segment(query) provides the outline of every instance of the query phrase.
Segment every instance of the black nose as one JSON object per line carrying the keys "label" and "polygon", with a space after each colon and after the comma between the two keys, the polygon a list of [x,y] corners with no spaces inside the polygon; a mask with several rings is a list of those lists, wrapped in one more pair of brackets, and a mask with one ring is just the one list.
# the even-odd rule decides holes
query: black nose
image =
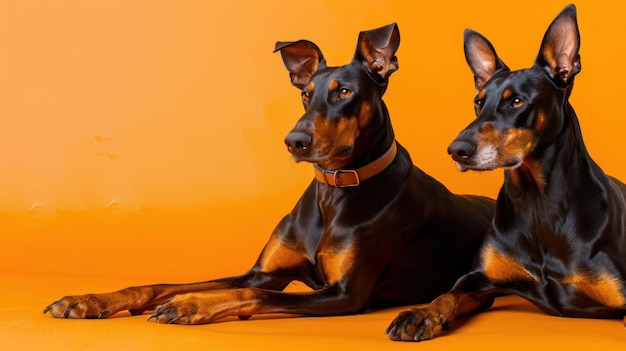
{"label": "black nose", "polygon": [[285,138],[285,143],[287,147],[289,152],[293,154],[302,154],[308,151],[311,144],[312,139],[311,135],[306,133],[293,131],[287,134]]}
{"label": "black nose", "polygon": [[470,157],[474,154],[475,150],[475,145],[472,144],[466,141],[458,140],[454,140],[450,145],[447,150],[454,160],[458,162],[462,162]]}

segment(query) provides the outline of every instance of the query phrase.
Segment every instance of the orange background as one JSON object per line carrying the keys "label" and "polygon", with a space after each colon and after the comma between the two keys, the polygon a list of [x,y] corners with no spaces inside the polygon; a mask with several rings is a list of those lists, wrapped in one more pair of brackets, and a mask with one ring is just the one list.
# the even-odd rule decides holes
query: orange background
{"label": "orange background", "polygon": [[[467,26],[487,35],[510,68],[526,68],[533,62],[546,27],[567,2],[528,0],[522,4],[498,1],[333,1],[49,0],[0,0],[0,275],[0,338],[3,350],[105,350],[208,349],[214,350],[399,349],[441,350],[458,349],[500,350],[622,348],[626,341],[621,322],[554,318],[540,313],[537,308],[513,296],[497,299],[495,308],[468,321],[457,321],[455,334],[418,345],[389,342],[382,332],[401,307],[355,316],[275,319],[258,316],[247,322],[233,321],[197,327],[165,326],[144,322],[147,316],[71,321],[40,314],[46,305],[66,294],[108,291],[137,284],[195,281],[242,273],[251,266],[278,220],[291,209],[313,176],[311,165],[293,163],[282,141],[302,113],[298,90],[291,86],[280,56],[271,52],[276,40],[310,39],[321,47],[330,65],[342,65],[351,60],[359,31],[397,22],[400,28],[399,71],[392,75],[386,99],[398,139],[410,152],[416,164],[458,193],[474,193],[495,196],[502,180],[501,172],[460,174],[444,150],[457,133],[473,119],[474,86],[463,56],[462,33]],[[582,67],[571,101],[579,115],[589,150],[606,172],[626,180],[622,150],[626,115],[623,111],[626,49],[626,2],[577,1],[582,39]]]}
{"label": "orange background", "polygon": [[[342,65],[351,60],[359,31],[397,22],[400,28],[399,71],[392,75],[386,99],[399,141],[409,150],[416,164],[458,193],[474,193],[496,196],[502,172],[460,174],[445,151],[448,144],[473,117],[473,83],[462,53],[462,31],[469,26],[490,38],[503,59],[511,68],[525,68],[532,64],[544,31],[566,2],[526,1],[523,6],[499,2],[389,1],[320,1],[313,3],[286,1],[99,1],[65,0],[45,1],[1,0],[0,7],[0,229],[3,253],[0,257],[0,271],[79,276],[139,277],[161,281],[198,280],[240,273],[252,265],[275,224],[293,205],[313,176],[310,164],[294,164],[282,141],[302,113],[298,91],[291,85],[279,54],[271,54],[275,40],[310,39],[320,46],[330,65]],[[622,2],[578,1],[583,67],[571,100],[579,116],[590,152],[608,173],[626,180],[622,148],[626,115],[624,108],[625,7]]]}

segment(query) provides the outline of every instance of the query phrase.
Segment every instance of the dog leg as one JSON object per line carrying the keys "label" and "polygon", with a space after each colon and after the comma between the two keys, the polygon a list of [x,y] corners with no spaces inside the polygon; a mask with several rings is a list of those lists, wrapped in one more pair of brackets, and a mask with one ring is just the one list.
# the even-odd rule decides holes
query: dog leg
{"label": "dog leg", "polygon": [[175,324],[202,324],[211,323],[227,317],[241,316],[246,319],[253,315],[277,313],[299,314],[313,316],[340,315],[358,312],[364,306],[367,295],[345,292],[338,284],[324,288],[308,292],[292,293],[256,288],[256,287],[237,289],[224,292],[206,292],[177,295],[157,308],[149,319],[160,323]]}
{"label": "dog leg", "polygon": [[464,276],[451,291],[440,296],[424,308],[413,308],[400,313],[391,323],[385,332],[394,341],[419,341],[432,339],[436,327],[441,326],[443,330],[447,330],[453,321],[458,317],[482,310],[491,306],[498,293],[495,289],[491,288],[490,284],[482,285],[481,282],[486,282],[486,278],[480,271]]}
{"label": "dog leg", "polygon": [[242,275],[205,282],[186,284],[162,284],[145,286],[131,287],[114,292],[98,294],[90,294],[64,297],[45,308],[44,313],[50,312],[53,317],[62,318],[82,318],[93,319],[104,318],[119,312],[127,310],[133,315],[143,314],[146,310],[150,310],[179,294],[207,291],[227,290],[255,285],[268,289],[275,289],[282,290],[292,280],[287,278],[283,279],[257,270],[253,269]]}

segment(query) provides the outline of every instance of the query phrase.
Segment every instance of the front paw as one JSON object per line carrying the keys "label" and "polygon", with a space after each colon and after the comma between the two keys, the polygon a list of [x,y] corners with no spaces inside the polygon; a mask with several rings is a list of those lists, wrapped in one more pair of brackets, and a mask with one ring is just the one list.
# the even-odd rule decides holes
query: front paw
{"label": "front paw", "polygon": [[411,309],[400,313],[391,323],[385,332],[389,337],[391,339],[395,341],[419,341],[432,339],[436,326],[444,324],[444,316],[427,308],[422,309]]}
{"label": "front paw", "polygon": [[100,299],[96,295],[88,294],[89,295],[73,296],[67,296],[51,304],[44,309],[43,314],[49,312],[53,317],[60,318],[91,319],[97,319],[104,318],[113,313],[107,306],[106,300]]}
{"label": "front paw", "polygon": [[215,319],[214,316],[203,307],[203,299],[196,295],[195,293],[178,295],[167,301],[163,304],[157,307],[153,314],[149,316],[148,320],[154,320],[159,323],[172,324],[203,324],[212,322]]}

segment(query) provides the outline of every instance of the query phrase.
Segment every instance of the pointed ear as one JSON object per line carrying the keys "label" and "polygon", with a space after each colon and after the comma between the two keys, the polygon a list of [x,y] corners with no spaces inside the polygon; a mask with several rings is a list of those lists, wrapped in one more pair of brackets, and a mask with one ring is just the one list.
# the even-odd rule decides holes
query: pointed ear
{"label": "pointed ear", "polygon": [[313,75],[320,69],[325,67],[325,60],[319,48],[312,42],[305,40],[301,40],[293,42],[277,42],[273,52],[280,51],[284,63],[287,69],[290,72],[291,84],[302,90],[308,83]]}
{"label": "pointed ear", "polygon": [[470,29],[466,29],[464,33],[464,49],[466,60],[474,76],[474,81],[476,89],[480,91],[491,77],[498,72],[503,71],[508,71],[509,69],[499,57],[491,43],[483,36],[479,33]]}
{"label": "pointed ear", "polygon": [[400,43],[400,36],[398,27],[395,22],[386,26],[372,30],[360,32],[356,50],[353,61],[361,62],[368,71],[373,74],[371,76],[381,84],[384,84],[392,73],[398,69],[398,61],[395,55]]}
{"label": "pointed ear", "polygon": [[574,77],[581,69],[580,56],[578,52],[580,47],[580,37],[577,22],[576,13],[576,9],[574,5],[569,5],[563,9],[550,25],[544,36],[538,56],[535,63],[541,67],[549,74],[551,78],[566,83]]}

